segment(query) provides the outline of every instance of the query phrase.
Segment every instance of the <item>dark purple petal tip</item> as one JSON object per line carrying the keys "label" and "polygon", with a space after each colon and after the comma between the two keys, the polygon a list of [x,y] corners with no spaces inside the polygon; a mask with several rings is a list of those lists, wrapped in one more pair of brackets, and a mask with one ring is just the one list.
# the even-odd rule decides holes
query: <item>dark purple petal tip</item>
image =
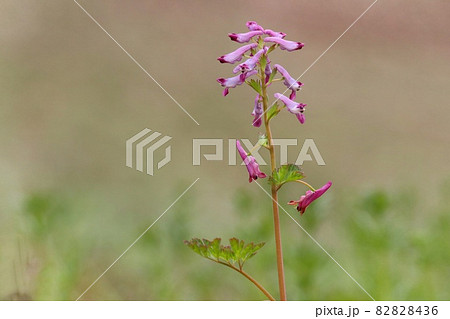
{"label": "dark purple petal tip", "polygon": [[229,33],[228,35],[232,41],[236,41],[238,37],[239,36],[235,33]]}

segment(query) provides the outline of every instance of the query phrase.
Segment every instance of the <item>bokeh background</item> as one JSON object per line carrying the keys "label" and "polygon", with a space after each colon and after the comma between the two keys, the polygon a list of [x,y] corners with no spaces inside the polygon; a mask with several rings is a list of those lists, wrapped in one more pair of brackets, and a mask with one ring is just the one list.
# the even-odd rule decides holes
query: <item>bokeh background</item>
{"label": "bokeh background", "polygon": [[[364,0],[268,1],[78,1],[120,44],[186,108],[199,123],[199,127],[72,1],[0,1],[0,296],[4,300],[74,300],[197,178],[201,178],[140,241],[83,296],[83,300],[261,300],[265,297],[237,273],[198,257],[182,244],[186,238],[238,237],[250,241],[266,241],[266,246],[246,265],[248,271],[278,297],[270,199],[254,183],[248,184],[245,167],[228,166],[226,161],[202,161],[201,166],[192,167],[192,138],[256,138],[259,130],[251,126],[253,94],[247,87],[234,88],[225,99],[215,78],[232,75],[230,66],[218,63],[215,58],[238,47],[226,37],[228,32],[244,32],[246,20],[256,20],[265,27],[286,32],[288,39],[307,43],[302,51],[273,53],[273,59],[298,76],[373,2]],[[449,1],[380,0],[301,79],[306,84],[298,100],[308,104],[306,124],[302,125],[285,111],[273,123],[274,136],[282,138],[314,139],[327,165],[306,162],[303,168],[310,183],[319,186],[332,179],[334,187],[301,218],[293,208],[283,204],[306,191],[299,185],[289,185],[282,191],[280,202],[376,300],[446,300],[450,299],[450,173],[449,169],[450,5]],[[288,294],[290,300],[369,300],[368,296],[283,212],[281,216]],[[172,137],[172,162],[151,177],[125,166],[125,140],[146,127]],[[301,146],[291,148],[294,161]]]}

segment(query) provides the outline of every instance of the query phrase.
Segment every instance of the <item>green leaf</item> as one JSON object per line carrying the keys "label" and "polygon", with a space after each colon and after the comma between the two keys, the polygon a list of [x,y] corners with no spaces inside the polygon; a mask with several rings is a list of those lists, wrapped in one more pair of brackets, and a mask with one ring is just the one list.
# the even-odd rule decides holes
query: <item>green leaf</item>
{"label": "green leaf", "polygon": [[277,73],[277,69],[273,69],[271,75],[270,73],[269,79],[267,85],[271,83],[272,83],[272,81],[276,75]]}
{"label": "green leaf", "polygon": [[232,238],[229,240],[230,246],[225,246],[221,245],[221,238],[216,238],[211,241],[206,239],[201,240],[197,238],[194,238],[189,241],[184,241],[185,244],[195,252],[203,257],[214,261],[227,263],[233,266],[237,264],[241,268],[247,260],[255,255],[259,249],[263,247],[265,243],[263,242],[256,244],[252,242],[247,244],[242,240],[236,238]]}
{"label": "green leaf", "polygon": [[261,84],[259,80],[257,80],[251,79],[250,81],[246,81],[246,83],[254,89],[257,93],[261,95]]}
{"label": "green leaf", "polygon": [[263,38],[259,37],[258,38],[258,51],[262,49],[263,48],[265,43],[264,44]]}
{"label": "green leaf", "polygon": [[288,164],[282,166],[275,171],[274,171],[272,176],[270,177],[270,181],[278,188],[279,188],[284,184],[288,182],[291,182],[302,179],[305,177],[299,166],[292,164]]}
{"label": "green leaf", "polygon": [[260,58],[259,62],[261,69],[263,69],[264,70],[266,66],[267,62],[267,59],[265,55],[263,54]]}
{"label": "green leaf", "polygon": [[272,105],[267,112],[267,114],[268,120],[269,120],[276,116],[280,111],[279,107],[277,103],[273,104],[275,105]]}
{"label": "green leaf", "polygon": [[277,44],[274,44],[268,49],[267,54],[271,53],[276,47]]}

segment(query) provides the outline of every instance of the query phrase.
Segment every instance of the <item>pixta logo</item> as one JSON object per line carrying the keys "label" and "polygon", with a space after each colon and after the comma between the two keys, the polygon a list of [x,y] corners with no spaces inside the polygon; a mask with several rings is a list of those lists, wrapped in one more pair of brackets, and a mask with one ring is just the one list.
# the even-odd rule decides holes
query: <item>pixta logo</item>
{"label": "pixta logo", "polygon": [[[132,168],[135,166],[136,170],[143,172],[144,170],[144,163],[146,163],[146,174],[153,176],[154,174],[154,152],[170,140],[172,137],[168,136],[164,136],[155,142],[154,141],[161,136],[161,133],[155,131],[149,135],[151,130],[147,128],[144,129],[126,141],[126,166]],[[171,161],[171,147],[170,145],[165,148],[165,157],[157,162],[157,169],[160,169]],[[133,160],[134,147],[135,149],[135,160]]]}
{"label": "pixta logo", "polygon": [[[202,155],[208,161],[224,161],[224,139],[193,139],[193,165],[198,167],[201,163],[201,159]],[[305,139],[294,164],[301,165],[306,161],[313,161],[312,155],[313,156],[318,166],[322,166],[326,165],[313,139]],[[273,139],[273,145],[279,147],[279,156],[281,164],[287,164],[288,158],[288,146],[298,146],[298,139]],[[251,152],[258,164],[263,166],[267,164],[258,151],[262,146],[257,143],[255,145],[247,139],[241,139],[241,141],[246,148]],[[228,139],[228,165],[233,166],[238,164],[242,164],[242,161],[236,162],[236,139]],[[202,154],[201,148],[207,146],[214,146],[215,150],[214,153]]]}

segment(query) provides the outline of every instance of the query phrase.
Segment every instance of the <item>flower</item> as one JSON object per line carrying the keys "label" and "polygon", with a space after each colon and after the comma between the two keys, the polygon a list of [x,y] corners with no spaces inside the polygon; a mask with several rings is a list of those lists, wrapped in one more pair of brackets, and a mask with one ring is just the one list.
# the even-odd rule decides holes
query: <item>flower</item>
{"label": "flower", "polygon": [[277,100],[281,100],[286,106],[289,112],[296,115],[297,119],[299,120],[301,124],[303,124],[305,120],[304,114],[303,114],[306,104],[300,103],[298,103],[279,93],[275,93],[274,96]]}
{"label": "flower", "polygon": [[255,36],[264,34],[264,32],[259,30],[260,31],[252,31],[245,33],[238,33],[240,34],[233,33],[229,33],[228,35],[232,41],[235,41],[239,43],[244,43],[248,42]]}
{"label": "flower", "polygon": [[239,141],[240,140],[236,140],[236,146],[240,155],[242,159],[246,165],[249,175],[249,182],[253,182],[251,181],[256,180],[259,178],[264,178],[267,176],[262,172],[260,171],[259,166],[254,157],[250,155],[247,155],[247,154],[242,147]]}
{"label": "flower", "polygon": [[257,94],[255,100],[254,105],[254,109],[251,115],[254,116],[253,124],[252,125],[256,127],[260,127],[262,123],[263,108],[262,105],[259,94]]}
{"label": "flower", "polygon": [[251,31],[264,31],[264,29],[254,21],[248,21],[246,24],[247,28]]}
{"label": "flower", "polygon": [[249,50],[254,48],[258,45],[255,43],[251,43],[253,44],[248,44],[243,46],[232,52],[222,56],[218,58],[219,62],[224,63],[229,63],[233,64],[241,60],[243,55]]}
{"label": "flower", "polygon": [[270,60],[267,60],[267,62],[264,73],[265,73],[265,83],[269,83],[268,82],[272,73],[272,70],[270,64]]}
{"label": "flower", "polygon": [[289,41],[278,37],[266,37],[264,40],[264,42],[269,42],[279,44],[281,49],[283,50],[292,51],[300,49],[304,46],[304,44],[300,42]]}
{"label": "flower", "polygon": [[269,37],[275,37],[283,39],[286,35],[285,33],[281,32],[277,32],[269,29],[265,29],[264,32],[267,35],[269,35]]}
{"label": "flower", "polygon": [[283,77],[284,79],[284,83],[288,88],[289,89],[297,91],[304,85],[302,82],[297,81],[293,78],[290,75],[281,65],[275,63],[274,68],[278,70]]}
{"label": "flower", "polygon": [[238,65],[233,69],[233,73],[237,73],[240,71],[244,72],[247,71],[253,70],[256,66],[256,65],[259,61],[262,54],[263,54],[267,51],[267,47],[262,48],[264,49],[259,50],[256,54],[245,61],[245,62]]}
{"label": "flower", "polygon": [[236,76],[229,78],[218,78],[217,81],[218,82],[225,88],[223,92],[223,96],[227,95],[229,91],[229,88],[233,88],[244,83],[247,78],[256,74],[258,72],[255,70],[252,71],[240,74]]}
{"label": "flower", "polygon": [[302,216],[306,209],[312,202],[320,197],[331,187],[332,183],[333,182],[329,181],[324,186],[319,189],[315,191],[308,190],[305,195],[302,195],[299,200],[295,201],[291,201],[287,204],[292,205],[297,205],[297,209],[300,213]]}

